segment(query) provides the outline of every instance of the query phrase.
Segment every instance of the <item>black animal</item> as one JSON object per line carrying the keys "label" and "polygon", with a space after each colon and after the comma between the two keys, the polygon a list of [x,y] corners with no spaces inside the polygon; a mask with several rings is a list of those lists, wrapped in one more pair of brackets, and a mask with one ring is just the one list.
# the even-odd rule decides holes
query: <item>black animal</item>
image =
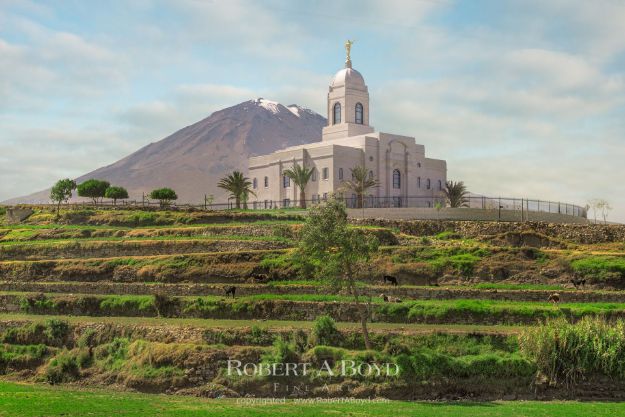
{"label": "black animal", "polygon": [[231,295],[233,299],[234,297],[235,299],[236,287],[234,286],[229,286],[231,287],[227,287],[223,290],[225,290],[225,295],[227,296]]}
{"label": "black animal", "polygon": [[554,293],[549,296],[548,301],[553,303],[556,304],[560,302],[560,296],[558,293]]}
{"label": "black animal", "polygon": [[586,279],[582,279],[574,278],[569,281],[574,285],[574,287],[577,289],[581,288],[580,287],[584,288],[586,283]]}
{"label": "black animal", "polygon": [[396,277],[387,275],[384,275],[383,280],[384,278],[384,283],[388,283],[387,282],[395,286],[399,285],[398,284],[398,281]]}

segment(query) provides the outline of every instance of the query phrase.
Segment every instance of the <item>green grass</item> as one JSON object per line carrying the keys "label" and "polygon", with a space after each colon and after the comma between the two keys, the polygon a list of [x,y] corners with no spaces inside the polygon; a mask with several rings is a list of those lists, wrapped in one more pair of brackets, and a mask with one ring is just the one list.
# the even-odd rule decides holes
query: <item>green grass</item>
{"label": "green grass", "polygon": [[272,219],[268,220],[256,220],[252,222],[238,221],[232,221],[220,223],[202,223],[186,224],[164,225],[126,226],[125,225],[115,226],[103,224],[104,225],[78,224],[61,224],[57,223],[43,224],[22,224],[0,225],[0,230],[36,230],[55,229],[78,230],[90,229],[101,230],[143,230],[147,229],[188,228],[217,227],[224,227],[247,226],[253,225],[260,226],[289,225],[300,224],[303,222],[298,220]]}
{"label": "green grass", "polygon": [[620,279],[625,278],[625,257],[609,256],[591,256],[571,261],[571,266],[574,271],[590,278],[593,280],[601,281],[611,279]]}
{"label": "green grass", "polygon": [[479,283],[468,287],[470,288],[483,289],[490,289],[513,290],[542,290],[563,291],[567,289],[560,285],[534,284],[519,284],[497,283]]}
{"label": "green grass", "polygon": [[165,236],[143,237],[102,237],[86,238],[44,239],[29,241],[20,240],[17,238],[14,240],[4,240],[0,241],[0,247],[5,246],[56,246],[60,247],[76,245],[77,243],[88,242],[98,243],[101,242],[134,242],[157,241],[219,241],[223,240],[228,241],[261,241],[284,242],[289,242],[289,239],[276,236],[260,236],[238,235],[234,234],[230,235],[223,235],[219,234],[209,235],[204,234],[202,235],[176,236],[177,235]]}
{"label": "green grass", "polygon": [[[263,321],[219,319],[176,318],[136,317],[103,317],[81,316],[40,315],[21,313],[0,313],[0,321],[25,321],[35,323],[44,323],[49,320],[64,320],[71,324],[100,323],[127,325],[168,326],[174,327],[185,326],[203,328],[238,328],[256,326],[265,329],[310,329],[315,323],[311,321],[267,320]],[[520,332],[523,327],[506,325],[424,324],[415,324],[381,323],[377,322],[368,324],[373,331],[388,331],[395,330],[410,333],[424,333],[439,332],[459,334],[470,333],[513,334]],[[360,323],[338,322],[336,326],[340,329],[360,329]]]}
{"label": "green grass", "polygon": [[309,403],[295,403],[291,401],[275,404],[249,404],[233,399],[212,400],[187,397],[130,393],[99,390],[75,389],[0,382],[0,414],[4,417],[80,417],[84,416],[101,417],[117,416],[122,417],[157,416],[166,417],[274,417],[278,416],[299,417],[347,416],[352,417],[384,417],[390,415],[397,417],[454,417],[469,416],[492,417],[588,417],[610,417],[625,414],[625,403],[609,402],[605,403],[597,402],[554,401],[546,402],[526,401],[510,402],[400,402],[332,403],[317,402]]}

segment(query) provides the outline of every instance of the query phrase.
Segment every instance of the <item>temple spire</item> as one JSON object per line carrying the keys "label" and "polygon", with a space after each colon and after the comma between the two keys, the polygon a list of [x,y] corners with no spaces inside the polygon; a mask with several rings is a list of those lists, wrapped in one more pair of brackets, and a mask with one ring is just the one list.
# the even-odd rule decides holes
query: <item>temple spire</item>
{"label": "temple spire", "polygon": [[345,67],[346,68],[352,68],[350,53],[351,53],[351,46],[353,45],[354,41],[352,40],[347,40],[345,43],[346,56]]}

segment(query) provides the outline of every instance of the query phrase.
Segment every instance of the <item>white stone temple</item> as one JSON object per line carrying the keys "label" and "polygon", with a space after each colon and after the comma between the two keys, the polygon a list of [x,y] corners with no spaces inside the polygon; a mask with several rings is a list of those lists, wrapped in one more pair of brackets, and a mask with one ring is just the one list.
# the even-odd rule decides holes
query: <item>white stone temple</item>
{"label": "white stone temple", "polygon": [[351,41],[346,42],[347,57],[344,68],[338,71],[330,82],[327,98],[327,113],[328,125],[323,128],[321,141],[309,144],[290,147],[265,155],[249,158],[249,174],[256,197],[250,196],[250,203],[256,208],[285,207],[297,205],[300,193],[298,188],[282,172],[296,164],[314,168],[312,177],[305,189],[307,201],[319,202],[334,193],[345,198],[350,207],[357,196],[345,192],[342,182],[351,178],[351,169],[357,166],[364,166],[379,185],[368,191],[365,203],[366,207],[431,207],[440,199],[446,180],[446,160],[426,158],[424,146],[416,143],[416,138],[375,131],[370,124],[370,108],[368,88],[362,75],[352,67],[350,56]]}

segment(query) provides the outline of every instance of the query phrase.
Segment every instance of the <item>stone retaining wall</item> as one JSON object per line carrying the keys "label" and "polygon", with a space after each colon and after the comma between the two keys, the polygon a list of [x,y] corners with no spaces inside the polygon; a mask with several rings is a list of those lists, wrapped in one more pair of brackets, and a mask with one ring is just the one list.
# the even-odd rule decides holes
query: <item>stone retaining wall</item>
{"label": "stone retaining wall", "polygon": [[538,222],[530,222],[456,221],[446,220],[442,221],[424,220],[390,220],[378,218],[379,219],[351,219],[352,224],[397,228],[403,233],[415,236],[431,236],[446,231],[453,231],[464,237],[472,238],[498,235],[510,232],[516,232],[533,231],[555,239],[579,243],[593,244],[611,242],[625,242],[625,225],[581,224],[573,224]]}

